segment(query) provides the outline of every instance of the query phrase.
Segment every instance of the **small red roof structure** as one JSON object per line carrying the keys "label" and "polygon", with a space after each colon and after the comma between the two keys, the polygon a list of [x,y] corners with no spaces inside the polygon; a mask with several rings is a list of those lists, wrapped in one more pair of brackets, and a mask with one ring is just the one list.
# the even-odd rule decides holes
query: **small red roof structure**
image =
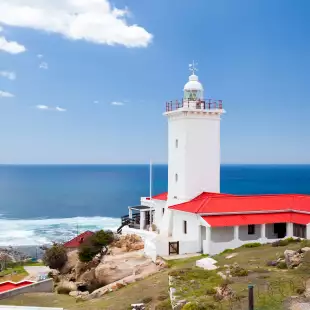
{"label": "small red roof structure", "polygon": [[65,243],[64,246],[64,247],[69,248],[77,248],[88,238],[93,235],[94,235],[94,232],[89,231],[85,231],[71,240]]}
{"label": "small red roof structure", "polygon": [[[165,200],[166,202],[167,198],[167,194],[169,193],[166,192],[164,193],[159,194],[151,197],[153,198],[151,199],[158,200]],[[149,196],[148,198],[145,199],[150,200]]]}

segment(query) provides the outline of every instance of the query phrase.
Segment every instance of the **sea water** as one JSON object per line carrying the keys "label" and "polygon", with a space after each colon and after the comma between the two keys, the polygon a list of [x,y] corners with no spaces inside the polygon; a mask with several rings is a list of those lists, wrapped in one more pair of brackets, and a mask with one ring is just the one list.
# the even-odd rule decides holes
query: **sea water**
{"label": "sea water", "polygon": [[[116,230],[120,223],[120,217],[128,213],[128,206],[137,205],[141,196],[149,196],[149,165],[92,165],[8,166],[0,165],[0,246],[31,245],[39,245],[56,241],[64,241],[73,237],[79,232],[87,230],[108,229]],[[310,165],[221,165],[221,192],[236,194],[261,194],[284,193],[297,193],[310,194]],[[153,194],[167,191],[167,165],[153,165]]]}

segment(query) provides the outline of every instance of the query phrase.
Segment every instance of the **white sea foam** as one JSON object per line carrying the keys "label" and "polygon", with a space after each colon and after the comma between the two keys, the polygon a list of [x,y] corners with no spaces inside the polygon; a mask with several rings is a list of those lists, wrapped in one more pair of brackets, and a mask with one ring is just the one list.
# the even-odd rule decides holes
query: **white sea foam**
{"label": "white sea foam", "polygon": [[108,229],[114,231],[120,226],[120,219],[103,217],[76,217],[74,218],[48,219],[8,219],[0,218],[0,246],[36,246],[45,244],[49,244],[53,242],[61,242],[66,241],[76,236],[77,232],[80,233],[87,230],[91,230],[93,231],[101,229]]}

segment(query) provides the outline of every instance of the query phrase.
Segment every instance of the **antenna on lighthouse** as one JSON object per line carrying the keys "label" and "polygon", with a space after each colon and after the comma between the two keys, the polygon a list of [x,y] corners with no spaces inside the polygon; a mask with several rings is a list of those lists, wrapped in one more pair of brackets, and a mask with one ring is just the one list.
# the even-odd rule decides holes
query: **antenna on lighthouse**
{"label": "antenna on lighthouse", "polygon": [[192,63],[193,64],[189,64],[189,69],[192,73],[194,76],[196,70],[197,72],[198,70],[197,68],[198,64],[199,63],[195,63],[194,59]]}
{"label": "antenna on lighthouse", "polygon": [[152,160],[150,160],[149,173],[149,191],[150,205],[150,209],[149,213],[150,219],[150,225],[152,225]]}

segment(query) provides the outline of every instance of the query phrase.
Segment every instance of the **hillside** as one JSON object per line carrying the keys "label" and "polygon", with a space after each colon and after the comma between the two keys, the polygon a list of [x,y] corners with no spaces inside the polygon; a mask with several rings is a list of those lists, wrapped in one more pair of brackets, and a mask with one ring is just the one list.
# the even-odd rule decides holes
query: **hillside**
{"label": "hillside", "polygon": [[[199,257],[182,260],[169,261],[169,269],[163,271],[106,295],[100,299],[77,303],[74,298],[65,295],[49,294],[30,294],[13,298],[9,300],[1,301],[4,305],[59,306],[69,310],[78,309],[87,309],[128,310],[131,303],[144,302],[148,304],[148,309],[164,310],[169,308],[168,293],[169,287],[167,274],[178,275],[179,282],[178,287],[181,297],[189,301],[198,301],[206,307],[200,309],[247,309],[247,292],[249,283],[254,284],[255,302],[256,309],[272,309],[276,310],[291,309],[292,304],[299,300],[305,301],[304,293],[307,292],[307,281],[310,276],[310,263],[306,254],[302,265],[293,269],[286,269],[283,264],[283,255],[285,250],[297,250],[308,245],[307,241],[293,242],[287,245],[274,247],[269,244],[250,248],[243,247],[235,250],[230,250],[214,257],[218,262],[216,271],[207,271],[195,267],[195,262]],[[234,297],[230,300],[221,300],[215,301],[212,290],[208,289],[211,275],[214,286],[221,285],[224,280],[216,273],[220,271],[224,274],[232,266],[237,265],[243,270],[247,271],[248,275],[232,275],[229,280],[229,287],[234,291]],[[277,260],[282,262],[279,266],[266,266],[275,264]],[[288,297],[297,296],[293,299]]]}

